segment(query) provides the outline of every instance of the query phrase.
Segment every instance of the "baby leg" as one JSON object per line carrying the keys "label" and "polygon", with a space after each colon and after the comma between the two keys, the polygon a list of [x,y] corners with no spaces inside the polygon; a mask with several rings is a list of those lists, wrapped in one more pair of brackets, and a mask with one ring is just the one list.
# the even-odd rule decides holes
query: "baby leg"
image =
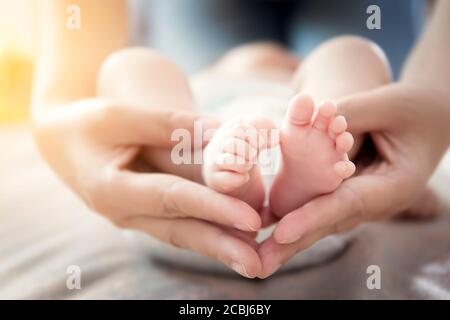
{"label": "baby leg", "polygon": [[[345,130],[347,126],[344,116],[336,116],[336,105],[330,100],[344,95],[375,88],[389,82],[390,74],[385,57],[381,50],[371,42],[355,37],[339,37],[323,44],[312,53],[304,62],[294,78],[293,84],[297,91],[307,93],[311,95],[300,94],[291,100],[280,134],[280,141],[282,156],[281,166],[272,186],[269,199],[271,209],[277,216],[282,216],[300,207],[317,196],[334,191],[345,179],[352,175],[355,170],[347,155],[353,144],[353,136]],[[313,100],[322,101],[317,107]]]}
{"label": "baby leg", "polygon": [[[296,92],[302,92],[310,94],[316,102],[338,98],[347,95],[374,89],[380,86],[387,84],[391,81],[391,73],[388,61],[382,49],[372,42],[363,38],[352,36],[342,36],[330,40],[324,43],[312,52],[304,62],[293,78],[293,85]],[[357,152],[361,143],[360,137],[355,137],[355,144],[349,155],[351,159]]]}
{"label": "baby leg", "polygon": [[[273,100],[268,92],[262,92],[264,96],[255,95],[254,89],[250,89],[249,96],[244,92],[227,104],[225,108],[228,115],[235,113],[240,115],[229,120],[218,130],[205,150],[204,157],[203,177],[206,184],[217,191],[231,195],[248,203],[257,210],[261,209],[265,196],[265,192],[257,160],[259,154],[263,149],[270,148],[277,144],[278,132],[270,118],[268,104],[276,104],[277,99]],[[299,61],[285,49],[273,43],[264,42],[251,44],[238,47],[225,54],[217,63],[194,79],[196,88],[202,88],[199,93],[217,90],[217,88],[208,89],[212,83],[211,78],[218,77],[225,80],[225,86],[228,82],[233,83],[236,79],[247,80],[252,83],[264,80],[288,87]],[[271,130],[275,130],[276,135],[271,135]],[[241,89],[247,87],[243,85]]]}
{"label": "baby leg", "polygon": [[298,92],[307,92],[317,101],[338,98],[345,95],[373,89],[390,82],[391,78],[388,62],[381,48],[371,41],[361,38],[353,36],[342,36],[330,40],[324,43],[317,48],[306,58],[301,67],[296,73],[293,80],[294,89]]}
{"label": "baby leg", "polygon": [[[176,110],[192,112],[196,110],[187,78],[177,66],[154,51],[146,48],[129,48],[117,52],[108,57],[101,67],[98,78],[98,95],[113,99],[121,103],[135,105],[144,108],[162,108],[168,110]],[[142,157],[155,168],[159,171],[178,175],[196,181],[201,180],[201,165],[176,165],[171,158],[171,150],[152,148],[144,148],[142,152]]]}

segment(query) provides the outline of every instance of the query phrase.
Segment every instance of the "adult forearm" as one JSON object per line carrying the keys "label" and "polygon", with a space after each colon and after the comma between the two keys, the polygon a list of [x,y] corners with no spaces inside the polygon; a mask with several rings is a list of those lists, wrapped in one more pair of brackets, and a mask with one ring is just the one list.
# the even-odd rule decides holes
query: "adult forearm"
{"label": "adult forearm", "polygon": [[[450,122],[450,61],[449,57],[450,49],[450,43],[448,40],[448,33],[450,30],[450,1],[446,0],[440,0],[435,3],[430,20],[424,32],[411,54],[405,65],[401,78],[401,82],[413,86],[414,91],[422,92],[423,95],[428,102],[428,106],[435,105],[434,109],[429,111],[435,114],[434,126],[443,132],[440,140],[440,144],[443,151],[450,146],[450,134],[447,129]],[[422,106],[427,109],[427,102]]]}
{"label": "adult forearm", "polygon": [[[96,80],[98,69],[106,56],[126,45],[128,33],[126,4],[124,0],[100,0],[96,1],[82,0],[51,0],[38,7],[39,11],[39,33],[35,80],[33,88],[32,111],[33,120],[36,120],[36,115],[45,114],[48,109],[53,106],[63,106],[78,100],[93,97],[96,93]],[[79,8],[79,28],[72,29],[67,26],[67,22],[70,16],[67,9],[71,7]]]}
{"label": "adult forearm", "polygon": [[401,77],[401,81],[423,86],[428,87],[441,93],[450,100],[450,94],[449,90],[450,84],[450,61],[449,57],[450,49],[450,43],[448,39],[450,28],[450,1],[446,0],[438,0],[435,4],[429,21],[420,39],[411,54],[406,63]]}

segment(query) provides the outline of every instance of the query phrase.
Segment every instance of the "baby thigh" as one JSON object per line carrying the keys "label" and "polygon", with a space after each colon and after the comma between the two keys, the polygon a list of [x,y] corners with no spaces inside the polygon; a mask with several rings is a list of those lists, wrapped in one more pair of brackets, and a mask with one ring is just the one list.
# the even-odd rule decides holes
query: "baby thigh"
{"label": "baby thigh", "polygon": [[[191,112],[195,112],[195,105],[187,78],[176,65],[153,50],[145,48],[128,48],[116,52],[109,56],[103,63],[98,74],[97,95],[128,105],[139,106],[143,108],[155,109],[176,110]],[[176,166],[171,159],[171,150],[150,148],[144,148],[142,152],[144,159],[159,171],[191,178],[191,167]]]}
{"label": "baby thigh", "polygon": [[[361,37],[349,36],[340,36],[325,42],[315,49],[305,60],[293,78],[294,91],[308,93],[318,102],[327,99],[335,99],[343,96],[377,88],[390,82],[391,80],[391,71],[387,60],[381,48],[374,43]],[[349,154],[351,158],[356,153],[361,144],[361,137],[355,137],[355,143],[353,148]]]}
{"label": "baby thigh", "polygon": [[98,95],[108,97],[124,103],[150,108],[180,109],[186,111],[194,111],[194,105],[187,77],[183,73],[176,65],[155,51],[150,49],[137,47],[138,48],[129,48],[118,51],[109,56],[103,63],[99,71],[97,91]]}

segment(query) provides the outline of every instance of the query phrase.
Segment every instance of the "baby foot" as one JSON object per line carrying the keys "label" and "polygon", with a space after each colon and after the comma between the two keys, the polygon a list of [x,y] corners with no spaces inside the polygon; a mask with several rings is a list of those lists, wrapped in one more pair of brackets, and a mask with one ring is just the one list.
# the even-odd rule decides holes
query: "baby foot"
{"label": "baby foot", "polygon": [[325,101],[318,108],[317,114],[313,120],[314,103],[311,97],[307,95],[301,94],[294,97],[291,101],[280,132],[280,141],[282,157],[280,169],[273,183],[270,194],[270,207],[273,213],[280,217],[300,207],[305,204],[316,196],[334,191],[343,181],[354,173],[356,167],[348,158],[347,153],[353,145],[353,138],[350,133],[346,132],[347,124],[344,116],[336,116],[336,105],[331,101]]}
{"label": "baby foot", "polygon": [[258,156],[261,151],[265,149],[270,148],[278,144],[278,134],[274,135],[273,133],[276,128],[271,120],[263,117],[256,117],[254,116],[243,120],[228,121],[217,130],[208,145],[205,149],[204,154],[203,177],[206,185],[219,192],[227,194],[240,199],[246,202],[258,211],[261,208],[265,197],[264,187],[257,163]]}

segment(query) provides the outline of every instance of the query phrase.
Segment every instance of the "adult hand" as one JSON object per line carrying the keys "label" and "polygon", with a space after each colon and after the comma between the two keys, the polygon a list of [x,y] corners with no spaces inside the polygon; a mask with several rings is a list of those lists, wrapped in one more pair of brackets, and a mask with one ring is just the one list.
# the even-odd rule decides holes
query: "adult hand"
{"label": "adult hand", "polygon": [[261,272],[261,263],[256,251],[256,242],[246,232],[259,230],[261,223],[259,215],[247,204],[239,200],[218,193],[204,186],[182,178],[166,174],[154,173],[140,173],[130,170],[130,165],[144,146],[153,147],[171,147],[170,137],[175,128],[185,128],[193,132],[194,121],[204,120],[203,128],[211,127],[211,121],[205,120],[194,114],[120,105],[113,102],[100,99],[91,99],[35,112],[33,119],[35,137],[44,156],[56,172],[74,192],[78,194],[89,207],[105,216],[119,227],[141,230],[161,240],[181,248],[189,249],[222,262],[244,276],[254,277]]}
{"label": "adult hand", "polygon": [[283,217],[274,231],[273,235],[261,244],[259,252],[263,267],[261,278],[268,277],[298,252],[307,248],[323,237],[348,230],[363,222],[383,219],[394,215],[408,208],[424,189],[427,182],[448,146],[450,141],[450,116],[449,99],[441,93],[417,86],[401,83],[396,83],[375,90],[342,98],[338,102],[338,111],[347,118],[350,131],[354,134],[369,134],[377,151],[377,157],[368,164],[357,163],[357,172],[355,176],[347,180],[333,193],[321,196]]}

